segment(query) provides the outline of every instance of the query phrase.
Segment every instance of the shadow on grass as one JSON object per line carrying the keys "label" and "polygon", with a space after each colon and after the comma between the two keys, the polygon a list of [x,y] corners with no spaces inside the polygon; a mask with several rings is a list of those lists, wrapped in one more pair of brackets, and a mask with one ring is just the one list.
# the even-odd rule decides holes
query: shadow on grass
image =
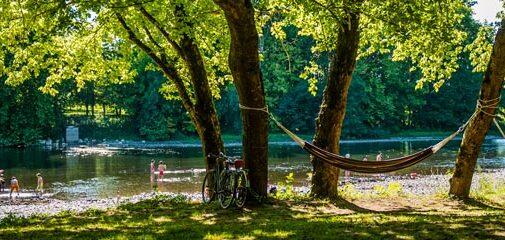
{"label": "shadow on grass", "polygon": [[462,238],[505,239],[505,213],[503,209],[490,208],[486,205],[482,207],[475,203],[471,213],[456,215],[452,214],[448,217],[444,212],[433,211],[425,212],[411,212],[409,208],[384,212],[378,212],[359,207],[343,199],[331,204],[314,201],[279,201],[269,205],[257,206],[241,210],[234,209],[224,210],[215,205],[204,205],[166,199],[164,200],[149,200],[135,204],[127,204],[117,209],[105,212],[92,211],[76,215],[68,213],[53,217],[35,217],[0,225],[0,239],[119,239],[232,239],[245,238],[268,239],[336,239],[340,238],[347,239],[457,239]]}

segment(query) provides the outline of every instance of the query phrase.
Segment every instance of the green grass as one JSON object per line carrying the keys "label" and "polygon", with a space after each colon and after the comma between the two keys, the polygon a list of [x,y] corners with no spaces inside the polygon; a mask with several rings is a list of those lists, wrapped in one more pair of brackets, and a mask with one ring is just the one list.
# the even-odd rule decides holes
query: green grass
{"label": "green grass", "polygon": [[368,200],[353,203],[343,200],[333,203],[325,201],[301,200],[296,201],[274,200],[272,204],[253,207],[242,210],[222,210],[216,205],[203,205],[186,201],[179,198],[171,199],[163,198],[145,201],[135,204],[128,204],[116,209],[105,211],[92,210],[81,214],[65,213],[51,217],[38,216],[26,219],[22,218],[8,218],[0,223],[0,239],[339,239],[501,239],[505,239],[505,210],[474,201],[463,203],[447,199],[411,199],[397,198],[372,201]]}

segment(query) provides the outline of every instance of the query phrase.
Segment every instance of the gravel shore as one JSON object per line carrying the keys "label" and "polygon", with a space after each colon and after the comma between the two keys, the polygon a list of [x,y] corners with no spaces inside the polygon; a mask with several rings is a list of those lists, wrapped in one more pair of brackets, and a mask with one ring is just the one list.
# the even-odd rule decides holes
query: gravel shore
{"label": "gravel shore", "polygon": [[[34,215],[53,215],[65,211],[82,212],[91,209],[98,209],[102,210],[116,207],[122,204],[129,203],[134,203],[152,198],[160,194],[171,196],[183,195],[192,200],[200,201],[200,193],[144,193],[130,197],[124,197],[96,199],[62,200],[52,198],[50,195],[41,199],[37,198],[22,196],[14,202],[10,202],[5,196],[0,197],[0,220],[10,215],[21,217],[26,217]],[[393,182],[397,182],[402,185],[404,193],[425,196],[435,194],[439,192],[447,192],[449,187],[449,175],[425,175],[412,179],[408,176],[378,176],[369,178],[354,178],[348,179],[349,183],[353,184],[356,189],[363,192],[372,191],[376,185],[381,185],[386,187]],[[474,188],[478,187],[480,179],[484,176],[500,181],[504,181],[505,177],[505,169],[495,169],[475,174],[472,186]],[[305,193],[309,192],[309,187],[296,187],[295,189],[300,192]]]}

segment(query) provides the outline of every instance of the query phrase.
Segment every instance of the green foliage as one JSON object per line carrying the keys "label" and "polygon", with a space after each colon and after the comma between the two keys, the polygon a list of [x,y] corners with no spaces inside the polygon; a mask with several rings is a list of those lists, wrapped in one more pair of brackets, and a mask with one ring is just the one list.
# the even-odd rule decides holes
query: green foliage
{"label": "green foliage", "polygon": [[[314,39],[316,43],[311,49],[316,59],[320,53],[333,51],[338,40],[337,31],[347,19],[346,12],[351,11],[360,12],[361,48],[361,57],[368,56],[374,53],[391,53],[394,61],[410,60],[414,65],[411,70],[419,69],[422,74],[416,85],[418,89],[428,82],[434,82],[435,91],[458,69],[457,60],[459,55],[462,51],[466,33],[458,27],[465,15],[471,14],[471,11],[464,1],[441,1],[436,4],[424,1],[403,1],[399,0],[381,1],[376,0],[362,1],[313,1],[283,0],[274,2],[264,7],[271,11],[283,13],[282,23],[277,23],[273,26],[285,26],[291,24],[300,28],[299,34],[303,36],[309,36]],[[312,73],[316,72],[312,63],[309,68]],[[301,76],[312,79],[308,73]],[[277,33],[276,36],[283,37],[284,35]]]}
{"label": "green foliage", "polygon": [[494,29],[490,26],[482,26],[479,30],[477,36],[473,42],[467,45],[466,49],[469,53],[469,57],[474,67],[474,72],[485,72],[490,58],[491,58],[491,54],[493,45],[492,44],[494,33]]}
{"label": "green foliage", "polygon": [[339,188],[338,189],[339,196],[340,196],[345,199],[352,200],[363,198],[364,194],[358,190],[356,189],[354,185],[350,183],[346,183],[345,185]]}
{"label": "green foliage", "polygon": [[392,183],[388,183],[387,187],[385,187],[381,185],[375,185],[373,189],[374,189],[374,193],[378,195],[380,197],[396,197],[403,196],[404,194],[403,188],[401,184],[402,183],[396,182],[390,182]]}
{"label": "green foliage", "polygon": [[60,104],[59,96],[53,97],[41,93],[37,88],[44,83],[40,78],[29,81],[22,84],[17,87],[13,87],[6,85],[6,77],[0,77],[0,145],[7,145],[30,144],[40,139],[51,138],[57,138],[62,134],[63,110]]}
{"label": "green foliage", "polygon": [[471,196],[479,200],[500,205],[505,206],[505,182],[501,179],[493,179],[490,175],[486,174],[480,174],[477,186],[476,188],[471,190]]}
{"label": "green foliage", "polygon": [[293,187],[294,179],[294,173],[290,172],[286,177],[285,181],[283,182],[278,182],[277,184],[277,188],[278,188],[276,193],[275,196],[277,199],[285,200],[289,200],[302,199],[308,195],[304,194],[303,194],[294,190],[294,185]]}

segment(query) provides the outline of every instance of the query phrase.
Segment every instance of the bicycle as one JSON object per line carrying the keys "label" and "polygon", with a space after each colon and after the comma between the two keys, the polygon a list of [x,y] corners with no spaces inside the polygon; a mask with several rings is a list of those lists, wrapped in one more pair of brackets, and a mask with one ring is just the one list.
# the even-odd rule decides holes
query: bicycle
{"label": "bicycle", "polygon": [[219,193],[220,177],[221,170],[220,167],[219,159],[221,159],[221,154],[219,155],[220,156],[216,155],[209,154],[208,157],[213,157],[217,159],[217,163],[214,169],[208,170],[205,175],[202,186],[202,201],[205,203],[209,203],[213,201],[215,199],[216,193]]}
{"label": "bicycle", "polygon": [[[217,157],[218,163],[214,169],[208,171],[205,176],[202,187],[202,198],[204,203],[209,203],[215,199],[216,192],[221,206],[226,209],[233,203],[240,208],[244,206],[247,198],[247,194],[249,187],[249,182],[247,178],[247,170],[243,169],[244,165],[244,160],[233,157],[229,157],[221,153],[217,156],[209,155],[209,157]],[[220,160],[224,163],[224,168],[221,172],[220,165],[221,167]]]}

